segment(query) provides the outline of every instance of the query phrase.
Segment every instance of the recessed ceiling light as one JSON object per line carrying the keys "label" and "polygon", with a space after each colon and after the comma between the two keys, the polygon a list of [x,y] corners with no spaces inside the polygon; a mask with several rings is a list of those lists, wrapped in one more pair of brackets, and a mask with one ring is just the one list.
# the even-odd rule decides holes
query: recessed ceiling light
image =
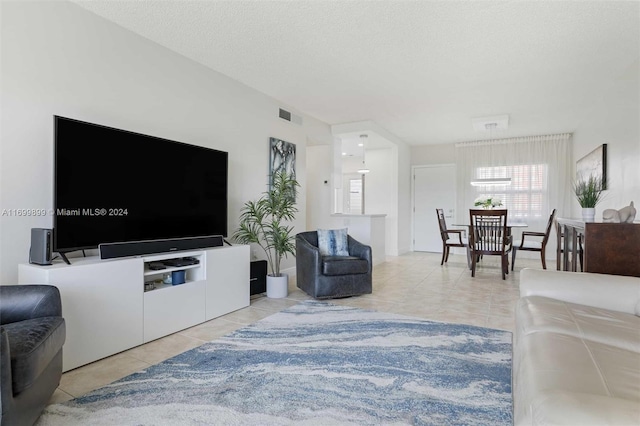
{"label": "recessed ceiling light", "polygon": [[359,143],[358,146],[358,147],[362,147],[365,145],[363,143]]}

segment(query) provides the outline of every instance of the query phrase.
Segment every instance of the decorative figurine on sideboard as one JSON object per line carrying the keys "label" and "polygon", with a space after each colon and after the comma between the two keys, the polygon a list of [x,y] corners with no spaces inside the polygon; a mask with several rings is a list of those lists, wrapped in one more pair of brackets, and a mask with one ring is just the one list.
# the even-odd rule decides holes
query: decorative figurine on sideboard
{"label": "decorative figurine on sideboard", "polygon": [[632,200],[629,206],[624,207],[619,210],[611,209],[607,209],[603,211],[603,222],[608,223],[633,223],[636,215],[636,209]]}

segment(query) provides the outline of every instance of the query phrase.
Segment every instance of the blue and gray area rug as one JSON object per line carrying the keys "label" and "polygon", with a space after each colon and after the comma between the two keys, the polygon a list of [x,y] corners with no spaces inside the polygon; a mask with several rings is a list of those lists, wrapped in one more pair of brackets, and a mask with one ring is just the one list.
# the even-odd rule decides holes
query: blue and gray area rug
{"label": "blue and gray area rug", "polygon": [[441,323],[313,301],[306,301],[217,340],[194,349],[69,402],[48,406],[38,425],[365,425],[370,424],[460,425],[464,424],[495,425],[512,425],[511,364],[511,333],[487,328]]}

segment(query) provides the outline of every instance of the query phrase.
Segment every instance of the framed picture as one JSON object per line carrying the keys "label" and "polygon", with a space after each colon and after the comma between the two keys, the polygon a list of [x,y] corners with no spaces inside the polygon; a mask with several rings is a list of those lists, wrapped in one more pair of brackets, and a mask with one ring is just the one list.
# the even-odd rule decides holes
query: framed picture
{"label": "framed picture", "polygon": [[606,165],[607,161],[607,144],[602,144],[588,154],[577,161],[576,166],[576,180],[587,180],[589,176],[593,176],[602,179],[602,189],[607,189],[607,169]]}
{"label": "framed picture", "polygon": [[270,138],[270,165],[269,170],[270,180],[269,185],[271,188],[272,182],[272,178],[274,174],[283,171],[294,178],[296,177],[296,172],[295,168],[296,160],[296,145],[276,138]]}

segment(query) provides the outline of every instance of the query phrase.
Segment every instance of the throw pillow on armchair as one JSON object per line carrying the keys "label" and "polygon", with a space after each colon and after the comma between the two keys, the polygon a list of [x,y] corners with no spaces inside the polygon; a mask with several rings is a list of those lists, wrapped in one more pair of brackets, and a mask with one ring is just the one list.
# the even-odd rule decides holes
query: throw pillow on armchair
{"label": "throw pillow on armchair", "polygon": [[318,239],[318,247],[322,256],[349,256],[348,245],[347,228],[343,228],[341,229],[333,229],[329,230],[321,229],[317,229]]}

